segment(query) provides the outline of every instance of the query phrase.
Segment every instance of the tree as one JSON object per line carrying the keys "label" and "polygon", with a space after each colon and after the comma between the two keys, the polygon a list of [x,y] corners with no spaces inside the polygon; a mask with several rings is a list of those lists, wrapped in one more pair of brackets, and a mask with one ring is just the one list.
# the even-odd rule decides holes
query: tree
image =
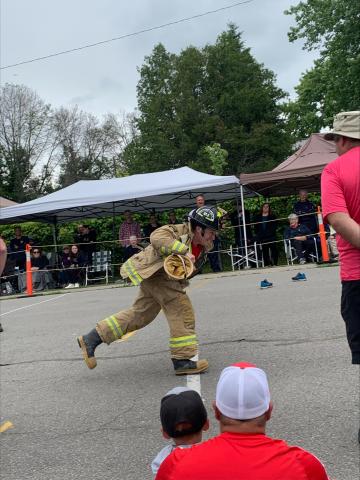
{"label": "tree", "polygon": [[51,109],[35,92],[23,85],[6,84],[0,90],[0,169],[1,179],[0,190],[2,195],[19,202],[27,201],[52,190],[51,181],[51,175],[56,162],[54,154],[56,147],[56,139],[53,135]]}
{"label": "tree", "polygon": [[223,175],[225,169],[227,165],[227,161],[228,153],[225,149],[222,149],[220,143],[214,143],[204,147],[204,153],[207,157],[210,163],[211,167],[211,171],[216,175]]}
{"label": "tree", "polygon": [[360,30],[359,26],[360,10],[360,3],[356,1],[338,0],[304,0],[284,13],[294,15],[297,25],[291,28],[288,35],[291,42],[301,39],[305,39],[304,49],[309,50],[319,49],[319,57],[315,62],[313,68],[304,74],[296,88],[297,96],[296,100],[288,104],[287,109],[290,127],[295,134],[297,138],[302,138],[325,127],[332,125],[333,116],[340,111],[356,110],[360,108]]}
{"label": "tree", "polygon": [[128,140],[128,133],[125,123],[120,121],[115,115],[111,114],[106,115],[102,123],[94,116],[80,110],[76,106],[70,109],[61,108],[54,114],[54,125],[59,141],[60,150],[59,157],[60,173],[58,182],[60,187],[65,187],[80,180],[106,178],[121,175],[124,170],[121,153]]}
{"label": "tree", "polygon": [[240,171],[269,168],[277,164],[289,151],[291,141],[285,133],[280,104],[285,95],[275,84],[275,75],[256,61],[241,40],[241,35],[233,24],[228,29],[220,35],[214,45],[209,45],[202,49],[190,46],[177,55],[167,52],[162,44],[157,45],[141,67],[138,88],[138,115],[135,120],[137,135],[125,151],[125,161],[131,173],[169,169],[187,165],[203,171],[210,171],[209,158],[204,147],[217,143],[228,152],[227,162],[223,165],[225,173],[236,173]]}

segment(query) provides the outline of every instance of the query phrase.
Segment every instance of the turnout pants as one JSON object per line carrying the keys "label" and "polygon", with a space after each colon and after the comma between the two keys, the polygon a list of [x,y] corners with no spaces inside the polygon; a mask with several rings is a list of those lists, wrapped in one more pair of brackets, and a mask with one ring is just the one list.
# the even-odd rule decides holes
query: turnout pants
{"label": "turnout pants", "polygon": [[97,324],[96,329],[102,340],[108,344],[120,338],[125,334],[143,328],[154,320],[162,309],[169,324],[170,334],[170,344],[171,357],[175,359],[188,359],[197,354],[198,348],[197,338],[195,332],[195,320],[193,308],[181,282],[169,278],[162,268],[149,278],[142,281],[139,294],[131,308],[126,310],[122,310],[102,320]]}

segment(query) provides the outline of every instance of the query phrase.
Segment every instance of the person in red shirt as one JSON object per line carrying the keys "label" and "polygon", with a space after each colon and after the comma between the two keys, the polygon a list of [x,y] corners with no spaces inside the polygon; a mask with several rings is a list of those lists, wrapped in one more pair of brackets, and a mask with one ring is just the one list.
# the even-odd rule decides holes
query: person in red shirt
{"label": "person in red shirt", "polygon": [[156,480],[223,480],[227,479],[266,480],[329,480],[323,465],[314,455],[298,447],[292,447],[282,440],[273,439],[265,434],[266,424],[270,419],[273,406],[271,401],[267,378],[264,371],[249,363],[238,363],[225,368],[222,372],[216,388],[216,400],[214,404],[215,416],[219,423],[220,429],[219,435],[201,444],[195,445],[188,449],[176,449],[164,460],[159,469]]}
{"label": "person in red shirt", "polygon": [[[324,220],[330,224],[336,232],[336,238],[340,259],[340,273],[342,284],[341,313],[345,322],[348,342],[351,350],[353,364],[360,364],[360,111],[338,113],[335,117],[333,132],[326,134],[325,139],[334,141],[339,157],[325,167],[321,179],[321,194]],[[360,444],[360,429],[357,437]]]}

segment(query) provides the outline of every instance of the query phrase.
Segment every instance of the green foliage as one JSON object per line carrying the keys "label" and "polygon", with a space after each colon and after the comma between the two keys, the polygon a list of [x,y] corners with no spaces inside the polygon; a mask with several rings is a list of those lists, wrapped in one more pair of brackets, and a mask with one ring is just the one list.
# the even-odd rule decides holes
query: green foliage
{"label": "green foliage", "polygon": [[213,143],[212,145],[208,145],[204,147],[204,153],[207,157],[210,163],[211,167],[211,171],[216,175],[222,175],[227,165],[227,161],[228,153],[225,149],[222,149],[219,143]]}
{"label": "green foliage", "polygon": [[[187,165],[202,171],[209,172],[209,157],[204,148],[217,143],[228,155],[227,162],[222,164],[224,174],[272,168],[289,153],[291,140],[286,134],[281,114],[282,110],[280,104],[285,95],[275,84],[275,75],[256,61],[244,45],[236,26],[230,25],[228,30],[219,35],[214,45],[208,45],[202,49],[190,46],[177,55],[169,53],[162,44],[157,45],[140,69],[140,80],[137,88],[139,116],[135,120],[138,133],[136,137],[125,150],[124,159],[130,174],[175,168]],[[215,165],[217,170],[221,165]]]}
{"label": "green foliage", "polygon": [[303,75],[296,89],[298,99],[289,103],[286,109],[288,114],[290,131],[295,133],[297,139],[304,138],[314,132],[318,132],[323,127],[331,126],[334,115],[341,111],[356,110],[360,108],[360,2],[344,0],[307,0],[299,3],[288,10],[286,14],[295,16],[296,26],[291,28],[289,34],[289,40],[293,42],[299,39],[305,39],[305,49],[310,50],[319,49],[320,54],[312,69]]}

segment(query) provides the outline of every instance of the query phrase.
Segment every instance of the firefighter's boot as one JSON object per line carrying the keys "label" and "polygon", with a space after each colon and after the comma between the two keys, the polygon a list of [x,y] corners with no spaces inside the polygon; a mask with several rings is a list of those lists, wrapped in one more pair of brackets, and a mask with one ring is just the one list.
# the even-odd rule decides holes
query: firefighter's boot
{"label": "firefighter's boot", "polygon": [[95,356],[95,349],[99,344],[103,343],[96,329],[92,329],[87,335],[80,336],[76,339],[82,351],[85,362],[89,369],[92,369],[96,367],[97,363]]}
{"label": "firefighter's boot", "polygon": [[203,372],[208,369],[208,361],[204,359],[196,361],[188,359],[172,359],[176,375],[186,375],[197,374]]}

